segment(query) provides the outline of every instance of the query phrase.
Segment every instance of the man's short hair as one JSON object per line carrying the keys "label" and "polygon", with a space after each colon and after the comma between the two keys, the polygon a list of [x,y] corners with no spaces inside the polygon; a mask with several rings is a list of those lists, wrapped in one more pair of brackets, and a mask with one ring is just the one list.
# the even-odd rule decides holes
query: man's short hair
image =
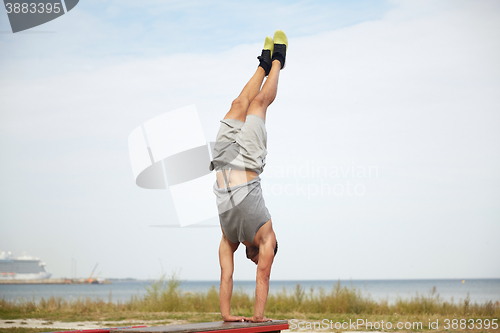
{"label": "man's short hair", "polygon": [[255,246],[247,246],[246,249],[246,256],[248,259],[252,259],[255,255],[259,253],[259,248]]}

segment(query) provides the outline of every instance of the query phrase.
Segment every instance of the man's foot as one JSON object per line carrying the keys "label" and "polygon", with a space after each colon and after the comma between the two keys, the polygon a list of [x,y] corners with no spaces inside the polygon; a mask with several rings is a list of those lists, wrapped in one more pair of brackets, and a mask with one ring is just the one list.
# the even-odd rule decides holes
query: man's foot
{"label": "man's foot", "polygon": [[263,68],[265,72],[266,77],[269,73],[272,66],[272,60],[274,44],[272,37],[268,36],[265,39],[264,47],[260,56],[256,57],[260,60],[260,62],[259,66]]}
{"label": "man's foot", "polygon": [[279,60],[281,64],[281,68],[282,70],[285,66],[286,53],[288,44],[287,36],[285,34],[282,30],[277,30],[274,35],[274,50],[272,56],[272,60]]}

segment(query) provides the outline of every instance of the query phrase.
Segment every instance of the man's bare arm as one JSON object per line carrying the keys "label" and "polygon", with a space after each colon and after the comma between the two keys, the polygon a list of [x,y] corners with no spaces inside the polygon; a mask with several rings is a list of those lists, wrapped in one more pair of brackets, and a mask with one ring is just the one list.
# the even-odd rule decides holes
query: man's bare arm
{"label": "man's bare arm", "polygon": [[231,243],[223,234],[219,249],[219,258],[221,270],[221,278],[219,296],[221,314],[224,321],[243,321],[245,317],[237,316],[232,316],[230,313],[230,307],[233,285],[234,253],[239,245]]}
{"label": "man's bare arm", "polygon": [[266,304],[269,288],[269,284],[271,268],[274,258],[274,254],[275,238],[273,237],[259,247],[259,258],[257,270],[255,301],[254,316],[251,318],[246,318],[253,322],[270,321],[270,319],[264,317],[265,304]]}

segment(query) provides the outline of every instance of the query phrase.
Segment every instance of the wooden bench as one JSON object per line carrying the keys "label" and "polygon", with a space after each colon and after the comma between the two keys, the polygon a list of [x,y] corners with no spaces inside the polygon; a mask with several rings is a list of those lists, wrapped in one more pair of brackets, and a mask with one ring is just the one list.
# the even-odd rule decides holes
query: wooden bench
{"label": "wooden bench", "polygon": [[147,333],[151,332],[162,333],[229,333],[278,333],[289,328],[288,321],[284,320],[275,320],[277,321],[259,323],[243,322],[221,322],[201,323],[178,325],[160,326],[152,327],[130,328],[112,330],[114,332],[140,332]]}

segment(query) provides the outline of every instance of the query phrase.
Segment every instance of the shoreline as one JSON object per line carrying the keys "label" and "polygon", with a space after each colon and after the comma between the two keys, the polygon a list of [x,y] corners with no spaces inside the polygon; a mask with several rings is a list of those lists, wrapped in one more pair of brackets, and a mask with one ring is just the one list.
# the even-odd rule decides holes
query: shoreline
{"label": "shoreline", "polygon": [[106,279],[106,280],[99,281],[95,279],[70,279],[63,278],[59,279],[0,279],[0,285],[73,285],[104,284],[112,284],[112,282]]}

